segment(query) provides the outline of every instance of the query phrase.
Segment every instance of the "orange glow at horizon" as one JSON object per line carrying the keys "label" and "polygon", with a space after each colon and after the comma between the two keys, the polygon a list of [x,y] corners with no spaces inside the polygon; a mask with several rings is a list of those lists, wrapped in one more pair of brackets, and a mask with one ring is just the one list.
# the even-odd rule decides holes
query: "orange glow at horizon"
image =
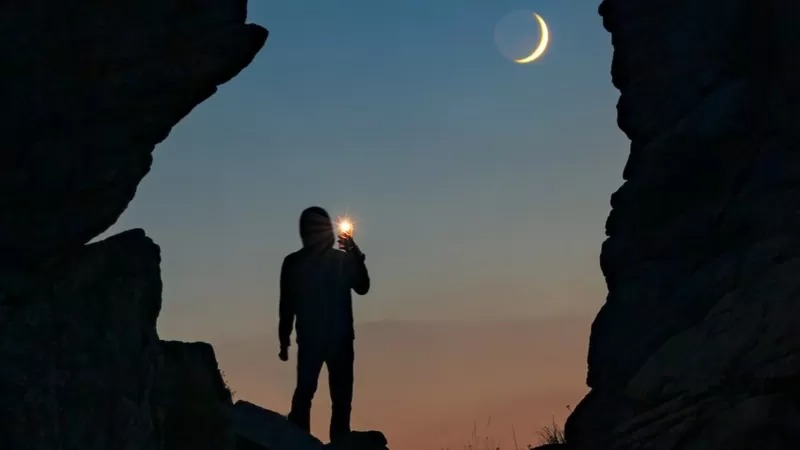
{"label": "orange glow at horizon", "polygon": [[[512,449],[538,444],[540,427],[554,423],[562,427],[570,409],[585,396],[585,357],[592,317],[579,316],[536,320],[484,321],[471,322],[394,320],[356,323],[355,372],[352,425],[357,430],[381,430],[389,441],[389,448],[398,450],[427,449],[458,449],[470,444],[474,447]],[[296,383],[296,347],[291,349],[288,363],[264,356],[265,342],[276,333],[271,329],[256,337],[215,343],[220,366],[226,373],[226,380],[235,392],[235,398],[249,401],[282,414],[288,413]],[[330,410],[327,369],[323,367],[311,414],[313,434],[327,443]]]}

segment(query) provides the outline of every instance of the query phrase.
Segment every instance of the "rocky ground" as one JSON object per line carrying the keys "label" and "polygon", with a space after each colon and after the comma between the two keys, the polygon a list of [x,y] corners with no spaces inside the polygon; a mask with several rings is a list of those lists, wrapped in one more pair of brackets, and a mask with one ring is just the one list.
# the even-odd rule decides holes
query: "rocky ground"
{"label": "rocky ground", "polygon": [[387,450],[387,441],[384,435],[378,431],[352,432],[336,442],[323,445],[321,441],[296,427],[287,421],[285,416],[245,401],[238,401],[233,407],[233,429],[236,435],[237,443],[237,450]]}

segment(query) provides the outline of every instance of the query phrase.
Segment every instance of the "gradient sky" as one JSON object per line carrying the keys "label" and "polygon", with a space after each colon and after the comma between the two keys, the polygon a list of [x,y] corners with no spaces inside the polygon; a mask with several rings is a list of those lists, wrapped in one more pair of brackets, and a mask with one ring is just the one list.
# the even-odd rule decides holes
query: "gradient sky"
{"label": "gradient sky", "polygon": [[[297,219],[302,208],[318,203],[335,215],[349,212],[357,221],[356,239],[367,255],[375,287],[368,298],[358,299],[357,320],[532,317],[595,312],[604,299],[605,287],[597,262],[611,193],[618,187],[629,144],[616,125],[616,91],[610,82],[611,37],[602,28],[596,1],[406,0],[400,2],[303,0],[250,2],[249,21],[268,27],[271,36],[252,64],[191,113],[155,151],[153,167],[130,206],[110,232],[141,226],[163,248],[164,306],[159,328],[162,335],[184,339],[253,334],[276,321],[278,272],[284,255],[298,248]],[[549,22],[552,44],[542,60],[521,66],[506,59],[495,42],[495,27],[507,14],[522,10],[537,11]],[[539,37],[534,21],[530,22],[530,49]]]}
{"label": "gradient sky", "polygon": [[[273,358],[278,346],[273,330],[277,320],[279,268],[283,257],[300,246],[296,223],[302,208],[319,203],[334,215],[349,213],[357,220],[356,239],[366,254],[374,286],[367,298],[356,298],[356,321],[522,319],[536,321],[558,316],[592,316],[605,299],[605,288],[598,261],[611,194],[619,185],[629,142],[616,126],[616,91],[610,83],[611,38],[602,27],[595,0],[407,0],[392,2],[369,0],[251,0],[248,20],[270,29],[270,39],[251,65],[196,109],[156,148],[154,165],[127,211],[109,233],[140,226],[161,246],[165,298],[158,331],[165,338],[218,343],[250,338],[263,343],[263,355]],[[503,20],[509,14],[520,10],[540,13],[550,25],[552,44],[542,60],[526,65],[513,64],[503,53],[534,48],[539,35],[534,21]],[[497,41],[495,34],[498,23],[509,24]],[[583,365],[585,352],[573,359]],[[240,365],[226,371],[245,371]]]}

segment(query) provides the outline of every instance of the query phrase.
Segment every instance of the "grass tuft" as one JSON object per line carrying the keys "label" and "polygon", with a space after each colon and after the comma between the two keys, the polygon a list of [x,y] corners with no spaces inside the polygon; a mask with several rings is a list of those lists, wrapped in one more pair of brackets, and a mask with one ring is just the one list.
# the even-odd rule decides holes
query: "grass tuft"
{"label": "grass tuft", "polygon": [[[565,444],[566,441],[563,428],[558,426],[555,421],[555,417],[553,416],[552,424],[548,426],[544,426],[539,432],[540,441],[540,445],[551,444]],[[530,445],[529,448],[533,448]]]}
{"label": "grass tuft", "polygon": [[[556,423],[555,414],[553,414],[552,423],[543,427],[538,431],[539,441],[536,445],[529,444],[525,447],[519,447],[516,434],[516,431],[512,425],[513,450],[535,450],[538,446],[549,445],[561,445],[566,444],[564,429]],[[495,439],[487,436],[479,436],[477,423],[474,423],[471,438],[471,442],[463,446],[463,450],[502,450]],[[492,419],[490,417],[486,427],[488,429]],[[567,409],[572,412],[571,406],[567,405]],[[451,450],[449,448],[441,450]]]}

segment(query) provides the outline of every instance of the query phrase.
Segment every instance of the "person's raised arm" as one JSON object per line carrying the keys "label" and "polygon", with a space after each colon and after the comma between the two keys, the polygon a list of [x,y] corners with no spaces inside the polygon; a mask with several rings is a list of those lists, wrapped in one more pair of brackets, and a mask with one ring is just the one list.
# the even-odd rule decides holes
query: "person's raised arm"
{"label": "person's raised arm", "polygon": [[370,280],[368,271],[365,262],[365,255],[355,243],[352,235],[346,234],[340,234],[338,239],[340,249],[345,251],[347,264],[346,265],[352,289],[359,295],[365,295],[370,290]]}
{"label": "person's raised arm", "polygon": [[350,252],[349,251],[352,262],[353,270],[353,278],[352,287],[355,292],[360,295],[363,295],[367,294],[370,288],[370,277],[365,262],[365,256],[355,244],[354,244]]}
{"label": "person's raised arm", "polygon": [[279,325],[280,358],[285,361],[288,357],[287,349],[290,345],[290,340],[294,322],[295,311],[294,306],[288,267],[288,257],[283,262],[281,269],[280,278]]}

